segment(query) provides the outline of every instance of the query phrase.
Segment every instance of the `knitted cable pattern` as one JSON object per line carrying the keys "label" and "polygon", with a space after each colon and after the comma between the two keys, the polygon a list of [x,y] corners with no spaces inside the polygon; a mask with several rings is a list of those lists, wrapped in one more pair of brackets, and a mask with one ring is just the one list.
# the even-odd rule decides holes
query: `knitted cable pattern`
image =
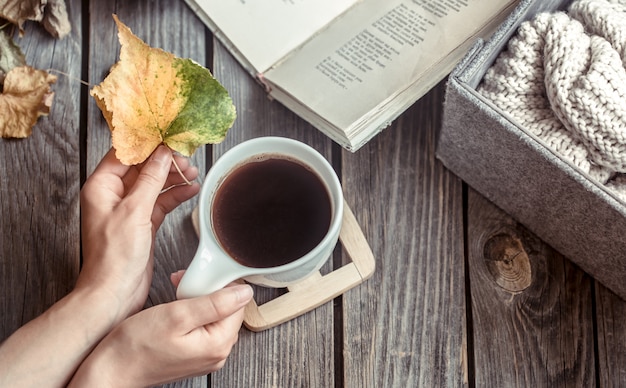
{"label": "knitted cable pattern", "polygon": [[[626,0],[576,0],[566,12],[542,13],[521,24],[516,35],[511,38],[508,45],[485,75],[478,91],[525,128],[543,140],[547,145],[583,171],[602,183],[615,178],[615,172],[626,173]],[[617,190],[626,197],[626,186],[620,177],[619,181],[606,185]]]}

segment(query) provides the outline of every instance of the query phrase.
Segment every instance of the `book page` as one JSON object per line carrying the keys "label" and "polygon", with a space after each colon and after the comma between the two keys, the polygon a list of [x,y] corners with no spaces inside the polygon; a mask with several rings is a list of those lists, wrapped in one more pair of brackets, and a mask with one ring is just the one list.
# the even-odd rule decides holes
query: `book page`
{"label": "book page", "polygon": [[[375,107],[383,105],[438,66],[442,66],[447,55],[476,34],[492,18],[506,10],[517,1],[510,0],[365,0],[351,9],[319,35],[305,45],[302,49],[264,76],[272,84],[322,116],[325,120],[340,128],[346,128],[372,111]],[[447,73],[453,64],[447,63]]]}
{"label": "book page", "polygon": [[212,23],[221,33],[238,51],[254,69],[254,73],[263,73],[292,50],[299,46],[332,20],[360,0],[194,0],[187,1],[194,10],[200,9]]}

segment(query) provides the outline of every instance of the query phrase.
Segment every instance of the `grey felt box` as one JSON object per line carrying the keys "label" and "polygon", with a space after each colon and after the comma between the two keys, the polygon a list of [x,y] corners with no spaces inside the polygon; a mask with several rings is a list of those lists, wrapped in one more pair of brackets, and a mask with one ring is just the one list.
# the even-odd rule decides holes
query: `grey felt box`
{"label": "grey felt box", "polygon": [[572,1],[523,0],[487,42],[479,41],[451,73],[447,83],[442,126],[437,142],[437,157],[453,172],[473,188],[509,214],[620,297],[626,300],[626,205],[607,189],[547,147],[542,141],[519,125],[509,116],[475,91],[486,71],[493,63],[521,22],[545,11],[565,10]]}

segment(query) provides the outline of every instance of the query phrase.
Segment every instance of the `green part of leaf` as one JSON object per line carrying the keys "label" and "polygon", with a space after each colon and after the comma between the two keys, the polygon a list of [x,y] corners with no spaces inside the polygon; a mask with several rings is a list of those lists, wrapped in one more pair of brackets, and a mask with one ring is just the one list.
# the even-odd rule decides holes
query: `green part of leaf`
{"label": "green part of leaf", "polygon": [[25,57],[20,48],[14,42],[10,36],[3,30],[0,33],[0,81],[4,81],[4,75],[14,68],[17,67],[26,65]]}
{"label": "green part of leaf", "polygon": [[227,91],[212,75],[207,69],[189,59],[176,58],[173,63],[177,71],[177,76],[182,82],[180,86],[182,95],[186,98],[186,103],[181,111],[168,128],[164,137],[164,142],[173,149],[189,157],[200,146],[209,143],[213,144],[221,142],[236,118],[236,109]]}

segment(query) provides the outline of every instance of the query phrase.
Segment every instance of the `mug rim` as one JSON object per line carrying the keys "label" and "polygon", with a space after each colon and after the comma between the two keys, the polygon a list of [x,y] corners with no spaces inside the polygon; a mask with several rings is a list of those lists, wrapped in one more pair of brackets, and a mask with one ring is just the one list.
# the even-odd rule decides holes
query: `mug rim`
{"label": "mug rim", "polygon": [[[275,136],[263,136],[246,140],[232,147],[219,157],[213,164],[206,175],[200,195],[200,209],[199,216],[200,220],[201,240],[205,233],[211,243],[210,249],[216,248],[244,271],[259,275],[288,271],[298,267],[303,263],[313,260],[335,240],[339,233],[343,217],[343,194],[342,187],[337,175],[329,161],[314,148],[303,142],[291,138]],[[266,267],[255,267],[243,265],[235,259],[223,248],[216,235],[213,227],[211,218],[213,201],[215,194],[226,177],[236,168],[255,156],[265,153],[284,154],[311,168],[327,188],[332,209],[332,219],[327,231],[317,245],[305,254],[294,260],[278,266]],[[215,167],[219,167],[223,164],[230,162],[229,158],[239,150],[243,148],[248,148],[260,144],[267,143],[271,144],[276,142],[291,145],[305,151],[317,161],[319,166],[313,166],[298,155],[274,150],[268,150],[251,153],[242,158],[238,158],[220,174],[216,178],[216,185],[205,184],[213,174],[217,174]],[[325,170],[331,182],[326,179],[318,169],[320,165]]]}

